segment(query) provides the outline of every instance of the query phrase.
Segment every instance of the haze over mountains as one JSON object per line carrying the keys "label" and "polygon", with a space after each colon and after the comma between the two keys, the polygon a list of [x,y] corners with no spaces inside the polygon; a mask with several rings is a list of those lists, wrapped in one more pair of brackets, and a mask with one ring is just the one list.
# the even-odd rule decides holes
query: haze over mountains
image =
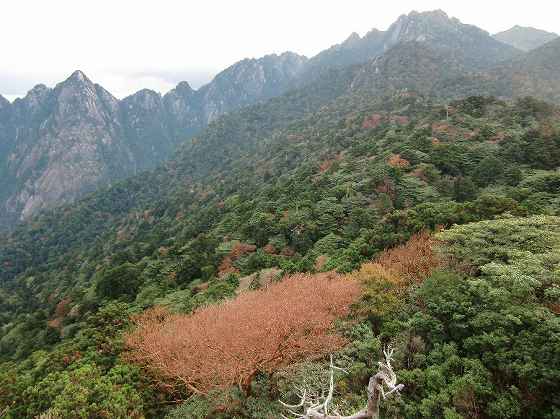
{"label": "haze over mountains", "polygon": [[[505,97],[531,95],[554,101],[560,100],[559,77],[560,40],[545,44],[552,36],[531,30],[516,29],[494,36],[475,26],[464,24],[440,11],[422,13],[414,12],[402,16],[386,31],[372,30],[363,37],[353,33],[345,42],[328,49],[309,59],[291,52],[240,61],[216,76],[210,83],[195,91],[185,81],[163,96],[151,90],[142,90],[120,101],[78,71],[52,89],[39,84],[23,98],[10,103],[0,96],[0,228],[9,227],[42,209],[72,201],[101,186],[153,167],[170,157],[178,144],[197,133],[225,113],[280,95],[290,90],[319,81],[331,72],[338,72],[346,82],[345,90],[366,88],[379,95],[405,90],[440,97],[453,97],[467,94],[488,93]],[[528,53],[522,51],[537,47]]]}
{"label": "haze over mountains", "polygon": [[518,25],[508,30],[495,34],[493,38],[510,45],[516,48],[527,52],[537,48],[559,37],[557,34],[530,27],[523,27]]}

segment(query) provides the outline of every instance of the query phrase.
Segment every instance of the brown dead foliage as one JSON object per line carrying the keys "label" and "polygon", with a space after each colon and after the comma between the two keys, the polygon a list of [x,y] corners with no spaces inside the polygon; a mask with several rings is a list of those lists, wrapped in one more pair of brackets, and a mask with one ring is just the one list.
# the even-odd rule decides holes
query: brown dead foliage
{"label": "brown dead foliage", "polygon": [[290,246],[286,246],[282,249],[281,254],[283,256],[290,257],[295,255],[296,254],[295,250],[291,247]]}
{"label": "brown dead foliage", "polygon": [[429,276],[440,264],[440,259],[433,249],[434,241],[433,237],[427,232],[423,231],[412,236],[408,242],[400,246],[384,251],[381,255],[376,258],[375,262],[385,269],[401,277],[410,283],[419,283]]}
{"label": "brown dead foliage", "polygon": [[353,276],[357,279],[363,278],[386,282],[394,285],[396,290],[399,292],[407,288],[410,284],[423,282],[441,263],[440,259],[433,249],[434,240],[430,234],[424,231],[416,234],[410,238],[408,242],[400,246],[385,251],[381,254],[373,261],[362,265],[358,271],[354,272]]}
{"label": "brown dead foliage", "polygon": [[55,317],[59,317],[64,318],[69,312],[71,308],[70,306],[71,302],[71,298],[65,297],[67,298],[62,299],[57,305],[55,309]]}
{"label": "brown dead foliage", "polygon": [[393,200],[395,197],[395,186],[393,180],[389,177],[385,177],[382,183],[380,183],[374,190],[378,193],[383,193],[389,195]]}
{"label": "brown dead foliage", "polygon": [[377,127],[382,124],[385,118],[383,115],[379,114],[373,114],[366,118],[365,118],[362,124],[362,128],[365,129],[372,129]]}
{"label": "brown dead foliage", "polygon": [[394,154],[390,156],[388,160],[388,164],[393,167],[405,168],[410,166],[410,162],[407,160],[401,157],[400,154]]}
{"label": "brown dead foliage", "polygon": [[423,232],[414,236],[404,245],[385,251],[372,262],[363,264],[359,269],[352,273],[351,277],[363,284],[363,291],[361,300],[356,304],[355,309],[358,314],[369,317],[375,330],[380,331],[380,319],[392,315],[400,309],[411,285],[421,283],[440,263],[432,248],[433,240],[428,233]]}
{"label": "brown dead foliage", "polygon": [[64,319],[59,318],[55,318],[47,321],[47,325],[51,328],[59,330],[59,332],[62,327],[62,320]]}
{"label": "brown dead foliage", "polygon": [[256,249],[255,245],[238,242],[236,242],[233,246],[228,255],[225,256],[218,268],[218,276],[221,277],[231,273],[239,273],[239,270],[233,265],[235,261],[245,254],[254,252]]}
{"label": "brown dead foliage", "polygon": [[202,308],[191,315],[171,314],[160,307],[152,309],[133,319],[136,327],[124,338],[128,349],[127,359],[147,366],[163,382],[179,383],[194,392],[205,393],[213,389],[239,385],[246,393],[250,392],[251,382],[259,372],[270,372],[294,362],[321,357],[342,347],[347,341],[333,331],[333,321],[348,314],[350,305],[359,297],[361,290],[358,282],[333,273],[324,273],[316,275],[295,275],[257,291],[243,293],[234,300]]}
{"label": "brown dead foliage", "polygon": [[230,257],[231,257],[235,260],[244,255],[248,253],[254,252],[256,250],[256,246],[251,244],[244,243],[238,242],[232,248],[230,252]]}
{"label": "brown dead foliage", "polygon": [[325,160],[319,164],[319,172],[322,173],[323,173],[329,170],[332,166],[334,162],[333,158],[329,160]]}
{"label": "brown dead foliage", "polygon": [[495,144],[504,141],[506,138],[506,133],[503,131],[498,131],[493,137],[489,139],[489,142]]}
{"label": "brown dead foliage", "polygon": [[263,248],[263,251],[268,254],[273,255],[277,254],[277,251],[274,245],[270,243]]}
{"label": "brown dead foliage", "polygon": [[397,115],[393,115],[389,118],[391,122],[396,124],[402,126],[408,125],[410,121],[408,117],[407,116]]}
{"label": "brown dead foliage", "polygon": [[316,271],[321,271],[326,264],[329,260],[329,257],[326,255],[319,255],[315,260],[314,267]]}

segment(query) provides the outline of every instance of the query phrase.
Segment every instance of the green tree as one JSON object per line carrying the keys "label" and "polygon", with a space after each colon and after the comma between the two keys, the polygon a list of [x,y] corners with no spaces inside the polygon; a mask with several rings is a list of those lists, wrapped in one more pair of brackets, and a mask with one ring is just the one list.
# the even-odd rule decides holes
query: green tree
{"label": "green tree", "polygon": [[99,297],[112,299],[122,297],[126,297],[131,298],[135,296],[141,284],[140,273],[136,266],[130,263],[126,263],[114,268],[104,270],[101,275],[96,284],[96,292]]}

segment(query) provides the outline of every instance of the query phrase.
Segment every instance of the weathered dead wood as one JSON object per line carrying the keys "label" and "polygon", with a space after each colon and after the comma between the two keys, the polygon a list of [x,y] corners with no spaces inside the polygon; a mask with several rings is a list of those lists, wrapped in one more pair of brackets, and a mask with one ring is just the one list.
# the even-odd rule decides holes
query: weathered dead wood
{"label": "weathered dead wood", "polygon": [[285,409],[288,416],[281,415],[285,419],[379,419],[379,413],[381,398],[385,399],[394,393],[399,394],[399,391],[405,386],[402,384],[397,384],[397,378],[391,365],[393,349],[387,348],[384,352],[384,362],[378,362],[379,366],[378,371],[375,375],[370,378],[367,390],[368,392],[368,402],[366,408],[354,414],[347,416],[342,416],[335,411],[329,414],[329,409],[333,398],[334,390],[334,375],[335,371],[347,372],[342,369],[334,365],[332,355],[330,362],[329,389],[325,396],[311,393],[308,389],[296,389],[300,396],[300,403],[293,405],[287,404],[281,401],[280,402]]}

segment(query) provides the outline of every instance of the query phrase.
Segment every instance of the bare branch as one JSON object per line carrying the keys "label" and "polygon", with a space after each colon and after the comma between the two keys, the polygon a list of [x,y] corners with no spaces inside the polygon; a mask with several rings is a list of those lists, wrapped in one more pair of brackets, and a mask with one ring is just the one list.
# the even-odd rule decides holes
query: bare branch
{"label": "bare branch", "polygon": [[[347,373],[344,369],[334,366],[332,354],[330,358],[329,379],[329,388],[325,395],[324,388],[318,402],[313,396],[313,392],[304,390],[300,403],[296,405],[289,405],[280,401],[281,405],[288,409],[287,413],[291,414],[297,419],[379,419],[379,405],[381,398],[385,399],[392,394],[398,394],[404,388],[404,384],[397,384],[397,377],[391,365],[394,349],[390,346],[383,349],[384,361],[378,362],[379,368],[377,373],[371,377],[368,387],[368,403],[366,409],[349,416],[341,416],[336,409],[334,411],[335,415],[328,415],[329,407],[332,402],[334,393],[334,371],[341,371]],[[294,409],[301,409],[302,413],[297,413]],[[386,386],[389,392],[384,392]],[[281,417],[288,419],[285,415]]]}

